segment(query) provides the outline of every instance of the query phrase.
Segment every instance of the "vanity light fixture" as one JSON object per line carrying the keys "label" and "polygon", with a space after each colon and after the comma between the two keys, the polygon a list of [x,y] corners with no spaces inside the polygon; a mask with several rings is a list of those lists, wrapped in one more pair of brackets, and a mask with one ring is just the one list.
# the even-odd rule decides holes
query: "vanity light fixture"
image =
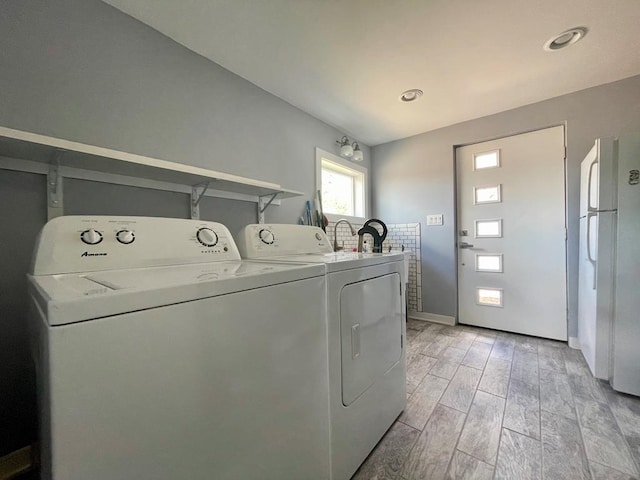
{"label": "vanity light fixture", "polygon": [[353,142],[352,147],[353,145],[353,158],[352,156],[353,161],[359,162],[363,161],[363,153],[360,148],[358,143],[357,142]]}
{"label": "vanity light fixture", "polygon": [[556,51],[574,44],[583,38],[588,31],[586,27],[576,27],[565,31],[549,39],[543,46],[544,50],[549,51]]}
{"label": "vanity light fixture", "polygon": [[355,141],[351,142],[347,136],[343,136],[341,139],[336,141],[337,144],[340,145],[340,155],[347,158],[357,162],[363,161],[363,153],[360,148],[358,143]]}
{"label": "vanity light fixture", "polygon": [[347,136],[343,136],[341,139],[336,141],[340,146],[340,154],[341,156],[349,158],[353,156],[354,152],[354,150]]}

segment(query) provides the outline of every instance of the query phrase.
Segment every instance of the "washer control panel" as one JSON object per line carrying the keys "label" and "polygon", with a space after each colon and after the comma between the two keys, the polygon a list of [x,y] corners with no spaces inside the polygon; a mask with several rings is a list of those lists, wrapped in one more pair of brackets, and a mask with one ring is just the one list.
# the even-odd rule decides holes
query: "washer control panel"
{"label": "washer control panel", "polygon": [[207,247],[212,247],[216,245],[219,239],[217,235],[214,230],[208,227],[199,228],[196,234],[196,237],[201,244]]}
{"label": "washer control panel", "polygon": [[98,231],[93,228],[88,229],[83,231],[80,235],[81,241],[89,245],[95,245],[102,242],[103,238],[102,234]]}
{"label": "washer control panel", "polygon": [[333,250],[325,232],[318,227],[300,225],[278,224],[250,224],[240,231],[236,237],[239,250],[243,258],[265,258],[284,255],[319,253],[331,253]]}
{"label": "washer control panel", "polygon": [[267,228],[261,228],[258,233],[258,236],[262,243],[267,244],[265,245],[270,245],[274,244],[275,240],[275,236],[271,229]]}
{"label": "washer control panel", "polygon": [[121,230],[116,233],[116,240],[123,244],[132,244],[135,239],[135,234],[133,231],[126,229],[122,229],[124,230]]}
{"label": "washer control panel", "polygon": [[81,272],[219,261],[240,260],[240,254],[228,229],[220,223],[194,220],[148,217],[74,216],[62,216],[48,222],[40,233],[33,258],[32,273],[36,275]]}

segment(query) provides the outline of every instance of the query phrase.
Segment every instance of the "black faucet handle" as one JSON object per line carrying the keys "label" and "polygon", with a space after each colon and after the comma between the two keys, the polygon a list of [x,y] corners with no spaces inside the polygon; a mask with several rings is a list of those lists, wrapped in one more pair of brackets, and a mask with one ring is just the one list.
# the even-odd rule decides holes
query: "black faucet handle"
{"label": "black faucet handle", "polygon": [[363,227],[359,229],[357,233],[358,233],[359,236],[363,236],[365,234],[370,234],[373,238],[375,243],[377,239],[380,239],[380,235],[378,231],[378,230],[373,227],[368,225],[364,225]]}
{"label": "black faucet handle", "polygon": [[386,224],[382,221],[378,219],[374,218],[371,218],[364,223],[363,227],[366,226],[370,226],[371,223],[375,223],[379,224],[382,228],[382,234],[378,233],[380,240],[380,245],[386,239],[388,231]]}
{"label": "black faucet handle", "polygon": [[[375,253],[382,253],[382,244],[386,238],[388,231],[387,227],[384,222],[378,219],[372,218],[365,222],[361,231],[367,228],[375,231],[375,235],[368,230],[367,229],[366,233],[371,233],[374,239],[374,245],[372,251]],[[383,231],[381,235],[378,230],[371,226],[371,223],[376,223],[381,226]],[[358,233],[360,234],[360,230]]]}
{"label": "black faucet handle", "polygon": [[366,234],[370,234],[373,238],[373,243],[372,252],[377,252],[377,248],[378,242],[381,246],[380,236],[379,232],[373,227],[369,225],[364,225],[358,232],[358,236],[362,237]]}

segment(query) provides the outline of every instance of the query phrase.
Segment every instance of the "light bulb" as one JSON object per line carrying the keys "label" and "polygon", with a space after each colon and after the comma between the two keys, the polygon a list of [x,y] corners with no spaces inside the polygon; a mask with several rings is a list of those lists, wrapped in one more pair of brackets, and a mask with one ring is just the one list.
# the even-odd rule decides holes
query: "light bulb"
{"label": "light bulb", "polygon": [[354,150],[352,146],[348,144],[344,145],[342,145],[340,150],[340,154],[345,157],[352,157],[354,154]]}

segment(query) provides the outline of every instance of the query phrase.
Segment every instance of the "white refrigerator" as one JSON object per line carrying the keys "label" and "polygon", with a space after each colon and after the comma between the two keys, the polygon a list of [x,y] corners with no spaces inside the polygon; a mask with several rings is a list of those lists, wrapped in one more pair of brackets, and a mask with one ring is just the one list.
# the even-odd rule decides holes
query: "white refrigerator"
{"label": "white refrigerator", "polygon": [[583,161],[581,167],[579,283],[579,341],[584,357],[596,378],[607,379],[615,390],[640,396],[640,135],[621,137],[617,139],[599,139]]}

